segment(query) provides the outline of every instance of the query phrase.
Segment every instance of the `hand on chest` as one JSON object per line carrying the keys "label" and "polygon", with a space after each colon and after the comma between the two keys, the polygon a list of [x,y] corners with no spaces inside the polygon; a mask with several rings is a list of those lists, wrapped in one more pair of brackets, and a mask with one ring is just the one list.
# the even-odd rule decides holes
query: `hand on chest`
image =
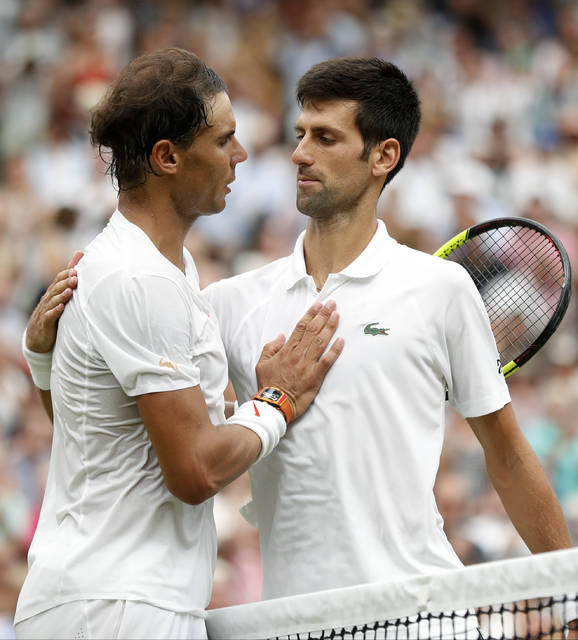
{"label": "hand on chest", "polygon": [[[341,288],[317,299],[324,302],[331,298],[336,301],[340,319],[336,337],[344,337],[346,347],[332,368],[350,372],[354,376],[356,371],[367,366],[391,368],[392,364],[403,367],[405,362],[415,363],[421,360],[431,361],[431,351],[427,343],[433,339],[433,328],[427,318],[427,310],[421,310],[414,297],[398,287],[392,287],[385,294],[377,287],[350,286]],[[292,300],[289,295],[286,300],[273,305],[263,317],[259,353],[253,354],[252,367],[256,363],[263,345],[282,333],[288,338],[302,315],[315,298],[303,300]]]}

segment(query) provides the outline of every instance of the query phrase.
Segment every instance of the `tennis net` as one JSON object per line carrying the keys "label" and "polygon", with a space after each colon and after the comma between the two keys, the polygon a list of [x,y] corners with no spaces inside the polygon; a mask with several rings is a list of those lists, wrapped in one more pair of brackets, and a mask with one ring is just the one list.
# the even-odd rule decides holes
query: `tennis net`
{"label": "tennis net", "polygon": [[208,635],[211,640],[239,640],[280,638],[292,640],[311,639],[439,639],[551,639],[578,638],[578,631],[568,631],[578,617],[578,548],[482,564],[425,576],[416,576],[405,580],[361,585],[212,610],[208,612],[207,623]]}

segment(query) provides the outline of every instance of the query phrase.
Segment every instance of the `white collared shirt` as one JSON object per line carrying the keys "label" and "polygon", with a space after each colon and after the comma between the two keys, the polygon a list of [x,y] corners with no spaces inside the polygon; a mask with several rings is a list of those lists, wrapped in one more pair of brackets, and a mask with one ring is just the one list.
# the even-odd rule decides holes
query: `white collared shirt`
{"label": "white collared shirt", "polygon": [[292,255],[264,267],[209,286],[205,292],[216,311],[229,363],[229,374],[241,403],[251,396],[256,386],[255,367],[264,344],[283,332],[288,337],[299,318],[314,301],[336,300],[340,321],[337,334],[345,339],[344,351],[328,373],[320,391],[308,411],[290,427],[276,450],[251,469],[252,507],[259,527],[264,577],[263,598],[270,598],[456,568],[461,564],[443,532],[443,523],[434,501],[433,488],[443,441],[446,386],[451,404],[464,416],[479,416],[499,409],[509,402],[509,392],[497,365],[498,355],[483,303],[470,277],[459,265],[404,247],[390,238],[381,220],[376,233],[363,253],[340,273],[330,274],[320,293],[305,268],[302,233]]}
{"label": "white collared shirt", "polygon": [[83,599],[137,600],[171,610],[202,615],[210,598],[216,554],[216,538],[211,499],[195,507],[184,503],[170,493],[134,398],[146,393],[176,390],[200,385],[213,424],[224,423],[224,390],[227,383],[225,355],[212,310],[200,293],[195,265],[188,251],[184,252],[186,275],[160,253],[146,234],[116,211],[102,233],[86,248],[78,268],[78,287],[60,319],[51,375],[51,389],[54,412],[54,434],[48,478],[40,519],[29,554],[29,572],[19,598],[16,622],[65,602]]}

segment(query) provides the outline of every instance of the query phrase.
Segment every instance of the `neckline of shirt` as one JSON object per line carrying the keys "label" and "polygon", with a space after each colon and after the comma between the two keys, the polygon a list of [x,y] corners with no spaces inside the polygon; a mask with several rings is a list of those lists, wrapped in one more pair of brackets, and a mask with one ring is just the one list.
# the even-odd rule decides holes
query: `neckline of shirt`
{"label": "neckline of shirt", "polygon": [[[364,278],[375,275],[381,271],[389,258],[391,249],[395,242],[389,235],[383,221],[378,218],[376,231],[367,246],[357,258],[337,274],[330,274],[328,278],[339,276],[345,279]],[[293,253],[289,257],[289,267],[286,274],[285,282],[286,290],[290,289],[301,280],[312,277],[306,272],[303,244],[306,231],[303,231],[297,239]]]}
{"label": "neckline of shirt", "polygon": [[151,239],[142,228],[132,222],[117,208],[111,217],[111,221],[116,220],[122,225],[132,230],[142,237],[170,266],[183,276],[188,278],[194,275],[195,270],[194,265],[194,261],[187,248],[183,246],[183,257],[185,269],[185,274],[174,264],[162,254]]}

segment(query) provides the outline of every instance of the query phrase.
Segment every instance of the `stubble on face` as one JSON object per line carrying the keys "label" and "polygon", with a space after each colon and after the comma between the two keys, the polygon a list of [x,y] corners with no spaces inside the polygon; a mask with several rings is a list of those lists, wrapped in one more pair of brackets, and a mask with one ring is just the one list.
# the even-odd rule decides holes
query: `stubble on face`
{"label": "stubble on face", "polygon": [[298,167],[296,205],[300,212],[315,220],[330,220],[336,216],[341,217],[354,215],[370,186],[370,174],[367,157],[365,157],[363,140],[355,122],[358,106],[356,102],[351,100],[329,100],[318,102],[305,102],[296,123],[295,129],[299,142],[291,158]]}
{"label": "stubble on face", "polygon": [[190,146],[181,151],[182,165],[180,187],[173,195],[173,206],[181,217],[195,219],[202,215],[210,215],[221,212],[226,206],[225,196],[231,190],[228,186],[235,178],[235,165],[247,158],[246,154],[234,137],[236,124],[229,97],[224,91],[215,96],[210,106],[209,117],[209,126],[202,127]]}
{"label": "stubble on face", "polygon": [[296,205],[298,210],[305,215],[316,220],[329,220],[334,217],[353,212],[364,195],[367,191],[368,185],[365,183],[359,184],[357,188],[347,192],[343,191],[339,191],[338,187],[328,187],[320,180],[313,186],[306,187],[309,189],[315,188],[317,190],[313,193],[306,193],[304,188],[297,187]]}

